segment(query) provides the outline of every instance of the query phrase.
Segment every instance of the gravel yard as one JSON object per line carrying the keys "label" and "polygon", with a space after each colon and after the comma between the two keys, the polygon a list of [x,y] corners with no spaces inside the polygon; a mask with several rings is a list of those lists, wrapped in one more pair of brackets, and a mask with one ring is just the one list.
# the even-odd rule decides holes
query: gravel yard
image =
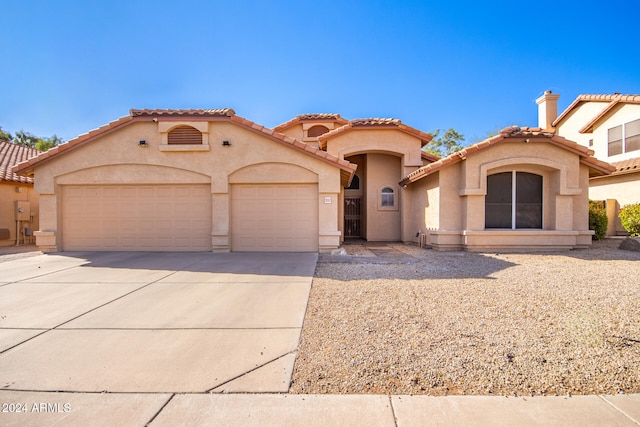
{"label": "gravel yard", "polygon": [[313,282],[291,386],[291,393],[332,393],[510,395],[547,395],[640,393],[640,252],[617,250],[620,240],[608,239],[588,249],[542,254],[479,254],[463,252],[439,252],[408,245],[390,245],[399,256],[377,264],[375,254],[365,245],[345,245],[350,257],[321,257]]}

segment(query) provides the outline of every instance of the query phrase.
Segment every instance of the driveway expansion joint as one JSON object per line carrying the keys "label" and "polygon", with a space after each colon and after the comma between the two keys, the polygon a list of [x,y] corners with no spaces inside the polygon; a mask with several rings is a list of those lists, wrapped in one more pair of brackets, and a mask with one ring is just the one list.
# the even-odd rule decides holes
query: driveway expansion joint
{"label": "driveway expansion joint", "polygon": [[224,391],[220,392],[214,392],[213,390],[222,386],[251,373],[264,367],[291,354],[295,354],[297,351],[297,347],[296,349],[283,354],[268,361],[247,371],[221,383],[213,387],[206,390],[205,393],[216,394],[225,394]]}
{"label": "driveway expansion joint", "polygon": [[620,408],[619,408],[612,402],[605,398],[607,397],[601,395],[597,395],[597,397],[598,397],[611,407],[617,412],[618,412],[635,424],[640,426],[640,422],[639,422]]}
{"label": "driveway expansion joint", "polygon": [[61,326],[71,322],[79,318],[97,310],[110,304],[114,302],[124,298],[132,294],[148,287],[172,275],[177,273],[177,271],[174,271],[169,274],[163,277],[148,283],[140,287],[126,293],[93,308],[72,318],[65,321],[50,329],[52,330],[60,328]]}
{"label": "driveway expansion joint", "polygon": [[158,416],[164,409],[172,400],[175,396],[175,393],[173,393],[167,400],[159,409],[150,419],[145,425],[146,426],[150,425]]}

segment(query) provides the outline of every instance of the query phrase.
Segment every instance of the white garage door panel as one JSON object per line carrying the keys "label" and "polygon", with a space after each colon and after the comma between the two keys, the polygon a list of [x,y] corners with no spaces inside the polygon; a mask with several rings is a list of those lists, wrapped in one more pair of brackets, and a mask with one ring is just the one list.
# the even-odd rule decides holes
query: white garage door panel
{"label": "white garage door panel", "polygon": [[316,184],[276,185],[254,185],[236,184],[232,189],[232,251],[307,251],[314,252],[318,250],[318,189]]}
{"label": "white garage door panel", "polygon": [[145,186],[127,185],[123,186],[107,185],[103,186],[65,186],[63,192],[62,214],[63,230],[63,250],[71,250],[211,250],[211,194],[209,185],[179,185]]}

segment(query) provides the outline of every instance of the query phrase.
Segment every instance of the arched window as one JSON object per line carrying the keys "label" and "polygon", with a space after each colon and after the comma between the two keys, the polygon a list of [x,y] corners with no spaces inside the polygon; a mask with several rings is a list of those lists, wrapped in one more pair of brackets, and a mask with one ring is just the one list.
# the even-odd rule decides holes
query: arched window
{"label": "arched window", "polygon": [[326,133],[330,131],[329,130],[328,128],[322,125],[316,125],[308,129],[307,134],[308,137],[317,137]]}
{"label": "arched window", "polygon": [[386,187],[381,190],[381,206],[386,207],[390,207],[394,206],[394,191],[391,187]]}
{"label": "arched window", "polygon": [[202,133],[198,130],[190,126],[185,125],[181,125],[174,128],[168,133],[168,144],[202,144]]}
{"label": "arched window", "polygon": [[378,210],[397,210],[397,204],[396,189],[389,187],[384,187],[379,190],[378,199]]}
{"label": "arched window", "polygon": [[543,177],[536,174],[512,171],[487,176],[487,194],[485,198],[485,228],[528,229],[543,229],[543,211],[542,207],[543,195]]}

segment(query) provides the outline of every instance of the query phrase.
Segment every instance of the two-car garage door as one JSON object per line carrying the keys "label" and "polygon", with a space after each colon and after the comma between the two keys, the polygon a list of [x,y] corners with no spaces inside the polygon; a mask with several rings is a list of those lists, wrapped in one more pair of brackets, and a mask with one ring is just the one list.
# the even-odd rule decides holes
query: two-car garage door
{"label": "two-car garage door", "polygon": [[[83,250],[101,251],[118,250],[145,251],[211,251],[212,211],[211,185],[67,185],[63,187],[62,208],[62,245],[64,251]],[[318,184],[233,184],[231,189],[230,222],[231,251],[318,251]]]}
{"label": "two-car garage door", "polygon": [[63,247],[65,251],[81,250],[104,251],[114,250],[147,251],[211,251],[211,191],[209,185],[100,185],[98,186],[65,186],[63,190],[62,216],[63,234]]}

